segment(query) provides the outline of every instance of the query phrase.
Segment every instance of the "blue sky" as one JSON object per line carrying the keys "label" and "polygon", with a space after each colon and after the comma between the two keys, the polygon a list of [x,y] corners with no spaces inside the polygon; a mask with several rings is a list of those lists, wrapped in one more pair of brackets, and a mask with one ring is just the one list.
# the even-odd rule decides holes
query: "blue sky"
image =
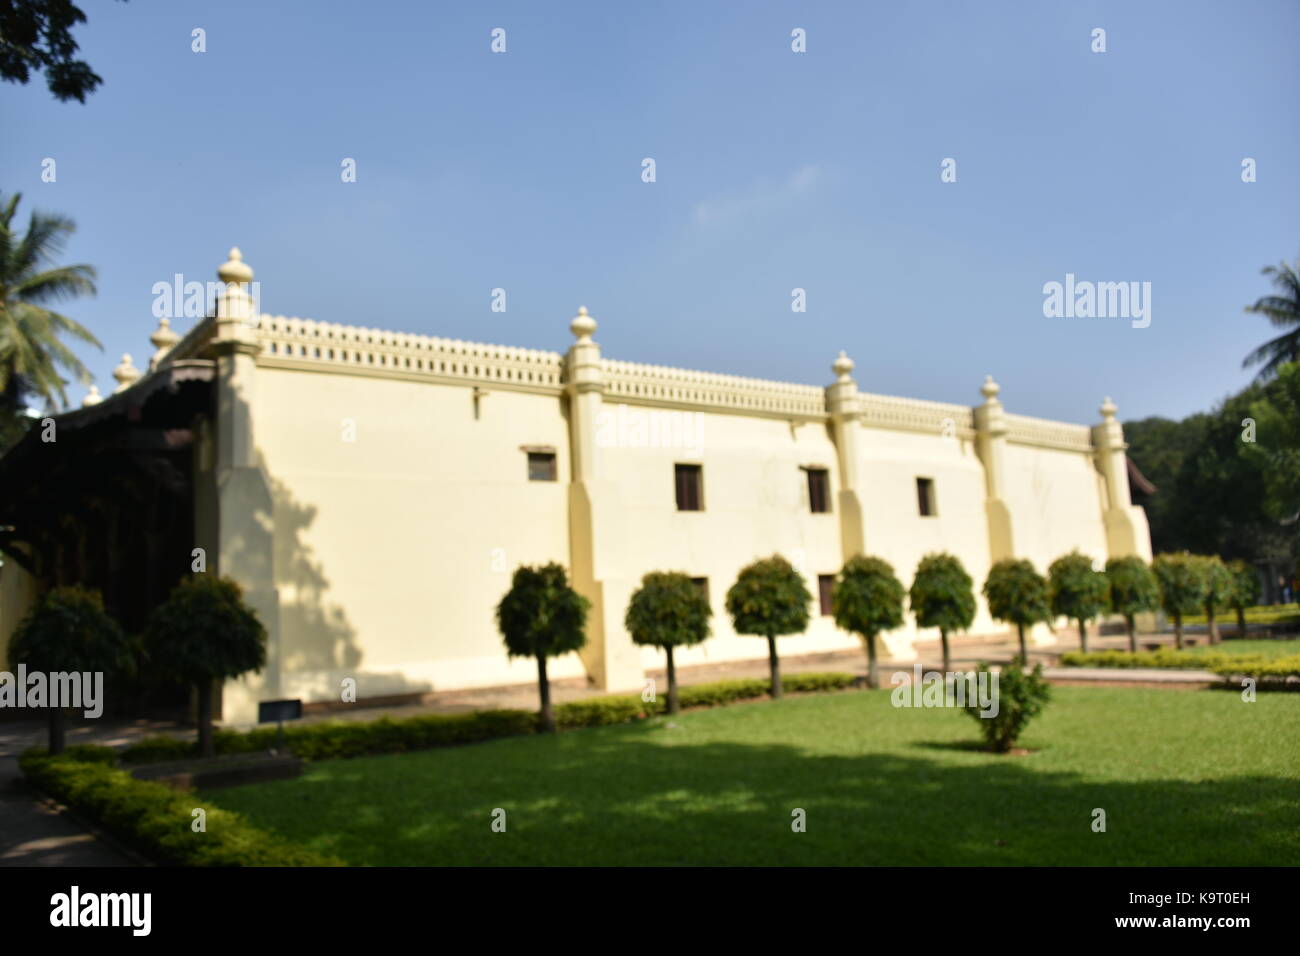
{"label": "blue sky", "polygon": [[[147,361],[154,284],[178,273],[205,282],[236,243],[256,271],[265,311],[366,326],[564,351],[576,306],[588,305],[607,357],[824,385],[840,348],[855,358],[860,389],[974,405],[985,373],[995,375],[1011,412],[1089,423],[1109,393],[1125,419],[1206,409],[1250,380],[1239,361],[1272,330],[1241,308],[1270,289],[1260,267],[1300,256],[1299,3],[1262,0],[1227,3],[603,3],[193,2],[80,0],[90,19],[75,35],[104,84],[85,104],[55,102],[43,82],[0,85],[0,188],[79,223],[65,259],[99,269],[99,296],[66,305],[106,346],[83,354],[104,393],[122,351]],[[1151,282],[1151,321],[1044,317],[1042,285],[1070,273],[1082,280]],[[1241,183],[1242,158],[1258,161],[1258,182]],[[357,159],[357,183],[340,182],[343,158]],[[807,30],[807,53],[791,52],[791,29]],[[43,158],[57,160],[57,183],[40,182]],[[506,29],[507,53],[489,51],[494,27]],[[507,290],[508,311],[491,312],[491,289]],[[807,312],[791,312],[791,289],[806,289]],[[956,159],[957,182],[940,182],[940,162]],[[1090,51],[1093,28],[1106,29],[1106,53]],[[657,182],[641,182],[642,158],[655,159]],[[191,52],[192,29],[205,29],[207,52]]]}

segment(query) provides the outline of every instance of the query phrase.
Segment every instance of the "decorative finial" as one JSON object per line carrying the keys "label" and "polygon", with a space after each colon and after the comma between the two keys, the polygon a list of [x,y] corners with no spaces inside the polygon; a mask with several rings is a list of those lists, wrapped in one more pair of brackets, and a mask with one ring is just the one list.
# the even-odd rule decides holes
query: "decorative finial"
{"label": "decorative finial", "polygon": [[837,376],[839,382],[849,382],[852,371],[855,367],[853,360],[849,358],[844,350],[841,350],[838,356],[832,364],[832,370]]}
{"label": "decorative finial", "polygon": [[90,407],[103,401],[96,384],[90,385],[88,394],[84,397],[81,403],[82,407]]}
{"label": "decorative finial", "polygon": [[113,377],[120,383],[114,391],[116,393],[124,390],[136,382],[141,376],[139,370],[134,367],[131,356],[127,354],[123,354],[121,362],[113,370]]}
{"label": "decorative finial", "polygon": [[1109,396],[1107,396],[1100,407],[1100,412],[1104,420],[1108,422],[1113,420],[1118,409]]}
{"label": "decorative finial", "polygon": [[591,341],[591,337],[597,327],[596,321],[589,316],[586,306],[580,306],[577,315],[570,323],[570,330],[577,338],[579,343],[586,343]]}
{"label": "decorative finial", "polygon": [[995,401],[1000,392],[1000,386],[996,383],[991,375],[986,375],[985,380],[980,390],[986,401],[991,402]]}
{"label": "decorative finial", "polygon": [[162,316],[159,321],[159,326],[150,337],[150,341],[155,347],[155,351],[150,361],[150,370],[154,369],[181,338],[170,326],[170,320]]}
{"label": "decorative finial", "polygon": [[220,279],[226,283],[244,283],[252,281],[254,272],[243,260],[242,254],[237,247],[231,247],[228,261],[219,266],[217,273]]}

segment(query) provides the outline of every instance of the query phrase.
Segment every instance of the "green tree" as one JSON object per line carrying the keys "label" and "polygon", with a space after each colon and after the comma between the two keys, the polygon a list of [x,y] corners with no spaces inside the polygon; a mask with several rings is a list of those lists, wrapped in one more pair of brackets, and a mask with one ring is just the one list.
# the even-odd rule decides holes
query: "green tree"
{"label": "green tree", "polygon": [[1232,596],[1234,581],[1232,574],[1222,560],[1217,556],[1208,556],[1196,556],[1201,564],[1201,570],[1206,586],[1203,604],[1207,619],[1207,628],[1209,643],[1214,644],[1222,643],[1215,615],[1219,609],[1229,606]]}
{"label": "green tree", "polygon": [[1257,605],[1260,599],[1262,588],[1258,572],[1254,567],[1240,560],[1229,563],[1229,569],[1233,579],[1232,591],[1229,604],[1237,613],[1237,638],[1243,638],[1247,632],[1246,610]]}
{"label": "green tree", "polygon": [[1245,358],[1242,367],[1263,363],[1256,381],[1265,381],[1273,377],[1284,364],[1300,361],[1300,280],[1295,267],[1283,261],[1279,266],[1266,266],[1261,273],[1270,277],[1279,294],[1261,297],[1252,305],[1245,308],[1246,312],[1265,316],[1274,327],[1285,330],[1282,334],[1258,347]]}
{"label": "green tree", "polygon": [[71,33],[71,27],[86,21],[85,12],[68,0],[9,0],[0,4],[0,79],[25,85],[34,73],[44,72],[49,90],[60,101],[76,100],[82,103],[103,81],[85,61],[74,58],[79,48]]}
{"label": "green tree", "polygon": [[640,588],[632,596],[625,615],[625,625],[634,643],[662,648],[666,655],[668,682],[668,714],[679,713],[678,686],[673,653],[674,647],[697,645],[709,637],[711,608],[704,594],[686,573],[679,572],[651,572],[643,576]]}
{"label": "green tree", "polygon": [[1266,513],[1293,526],[1300,511],[1300,361],[1279,367],[1276,379],[1263,397],[1251,404],[1250,411],[1256,425],[1255,442],[1240,442],[1241,457],[1255,464],[1261,471],[1263,482],[1262,504]]}
{"label": "green tree", "polygon": [[540,725],[545,732],[554,732],[556,728],[547,673],[547,659],[580,650],[586,643],[585,627],[590,602],[570,587],[565,569],[555,562],[538,567],[521,566],[514,573],[511,587],[496,609],[498,629],[503,636],[509,657],[535,657],[537,661],[540,702]]}
{"label": "green tree", "polygon": [[[12,663],[25,665],[28,671],[46,674],[48,692],[53,693],[50,675],[56,672],[98,673],[107,676],[132,673],[136,666],[139,649],[105,610],[99,592],[74,586],[51,589],[44,594],[29,614],[16,627],[9,650]],[[61,754],[65,748],[65,714],[62,707],[53,706],[48,709],[50,754]]]}
{"label": "green tree", "polygon": [[993,565],[988,574],[983,590],[992,618],[1016,625],[1019,641],[1020,661],[1027,661],[1026,628],[1050,618],[1046,580],[1039,574],[1028,560],[1004,559]]}
{"label": "green tree", "polygon": [[213,715],[214,688],[217,682],[260,670],[266,663],[266,631],[255,612],[244,603],[241,588],[232,580],[201,573],[192,575],[179,582],[166,599],[152,611],[146,623],[145,644],[149,663],[170,678],[192,685],[196,690],[198,709],[198,740],[201,757],[214,756]]}
{"label": "green tree", "polygon": [[1153,571],[1141,558],[1132,556],[1108,559],[1105,571],[1105,576],[1108,587],[1109,610],[1124,617],[1131,652],[1137,652],[1137,645],[1134,619],[1137,614],[1154,611],[1159,607],[1160,592]]}
{"label": "green tree", "polygon": [[94,293],[94,269],[87,265],[44,267],[56,260],[76,226],[64,217],[32,213],[25,235],[15,233],[13,223],[21,196],[16,194],[6,201],[0,196],[0,411],[6,415],[5,432],[14,430],[13,417],[21,412],[29,398],[39,398],[47,404],[68,404],[60,369],[65,369],[84,384],[91,381],[90,373],[60,337],[68,336],[97,347],[101,346],[95,336],[74,320],[45,307],[48,303]]}
{"label": "green tree", "polygon": [[919,627],[938,627],[940,632],[944,673],[951,671],[950,660],[949,633],[969,628],[974,619],[976,604],[973,588],[973,581],[958,558],[948,553],[937,553],[924,556],[918,565],[909,594],[909,604]]}
{"label": "green tree", "polygon": [[1157,555],[1152,566],[1160,588],[1162,609],[1174,619],[1176,644],[1178,649],[1183,649],[1183,615],[1196,613],[1203,607],[1206,589],[1202,564],[1192,555],[1184,553]]}
{"label": "green tree", "polygon": [[737,633],[765,637],[768,643],[771,680],[771,695],[774,699],[783,696],[775,637],[805,632],[809,619],[809,605],[812,599],[801,574],[780,554],[754,562],[742,569],[726,596],[726,607]]}
{"label": "green tree", "polygon": [[903,603],[906,592],[890,564],[877,557],[858,555],[846,562],[834,585],[832,593],[832,611],[836,623],[841,629],[856,634],[863,640],[868,658],[867,685],[871,689],[879,688],[876,639],[879,634],[901,626],[903,622]]}
{"label": "green tree", "polygon": [[1088,652],[1087,622],[1103,612],[1107,602],[1107,584],[1104,574],[1094,570],[1092,560],[1076,550],[1055,560],[1048,568],[1048,589],[1049,603],[1053,614],[1076,620],[1078,624],[1082,651]]}

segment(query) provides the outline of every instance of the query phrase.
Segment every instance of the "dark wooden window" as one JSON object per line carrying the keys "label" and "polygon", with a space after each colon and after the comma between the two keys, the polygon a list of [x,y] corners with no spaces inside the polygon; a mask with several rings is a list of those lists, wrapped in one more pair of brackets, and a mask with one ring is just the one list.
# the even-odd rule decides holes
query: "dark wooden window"
{"label": "dark wooden window", "polygon": [[704,511],[702,481],[702,466],[697,464],[675,464],[675,483],[677,510],[682,511]]}
{"label": "dark wooden window", "polygon": [[833,612],[832,597],[835,580],[835,575],[829,575],[825,574],[818,576],[819,593],[820,603],[820,612],[822,616],[831,616]]}
{"label": "dark wooden window", "polygon": [[933,478],[916,478],[919,512],[920,516],[937,516],[937,511]]}
{"label": "dark wooden window", "polygon": [[557,481],[557,457],[555,453],[541,452],[528,452],[528,477],[530,481]]}
{"label": "dark wooden window", "polygon": [[806,468],[810,507],[812,513],[830,513],[829,475],[827,469]]}
{"label": "dark wooden window", "polygon": [[699,589],[707,604],[710,601],[708,577],[695,577],[690,579]]}

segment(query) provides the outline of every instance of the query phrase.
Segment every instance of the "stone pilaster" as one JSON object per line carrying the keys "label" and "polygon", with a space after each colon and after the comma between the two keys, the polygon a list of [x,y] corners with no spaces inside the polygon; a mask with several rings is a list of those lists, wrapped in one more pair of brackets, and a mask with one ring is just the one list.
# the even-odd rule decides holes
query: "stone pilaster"
{"label": "stone pilaster", "polygon": [[987,376],[981,390],[986,402],[974,410],[978,455],[983,465],[986,481],[985,505],[991,564],[1003,559],[1016,557],[1011,513],[1006,498],[1005,482],[1006,478],[1005,451],[1008,428],[1003,406],[999,399],[1000,387],[991,376]]}
{"label": "stone pilaster", "polygon": [[616,486],[602,478],[596,436],[597,422],[603,407],[604,384],[599,345],[591,339],[597,325],[583,307],[569,325],[576,339],[566,356],[567,386],[572,462],[569,492],[569,519],[572,581],[575,589],[591,602],[587,628],[587,643],[580,655],[593,686],[607,690],[639,690],[644,676],[639,651],[624,628],[622,615],[638,583],[627,559],[628,538],[623,532],[623,511]]}
{"label": "stone pilaster", "polygon": [[217,272],[225,287],[216,300],[215,331],[211,348],[217,364],[217,405],[214,432],[215,444],[210,493],[216,504],[216,555],[209,555],[209,570],[236,581],[243,589],[245,602],[256,611],[268,633],[267,664],[261,673],[226,682],[223,691],[222,720],[227,723],[255,723],[258,701],[280,697],[280,655],[279,598],[273,574],[274,512],[270,483],[256,451],[252,412],[255,396],[259,344],[255,332],[257,319],[248,287],[253,275],[237,249],[232,249],[229,259]]}
{"label": "stone pilaster", "polygon": [[1108,396],[1099,409],[1104,421],[1092,428],[1094,455],[1098,469],[1104,479],[1105,497],[1103,514],[1109,558],[1137,556],[1148,562],[1152,559],[1149,528],[1144,510],[1132,504],[1126,453],[1127,448],[1120,423],[1116,419],[1117,408]]}

